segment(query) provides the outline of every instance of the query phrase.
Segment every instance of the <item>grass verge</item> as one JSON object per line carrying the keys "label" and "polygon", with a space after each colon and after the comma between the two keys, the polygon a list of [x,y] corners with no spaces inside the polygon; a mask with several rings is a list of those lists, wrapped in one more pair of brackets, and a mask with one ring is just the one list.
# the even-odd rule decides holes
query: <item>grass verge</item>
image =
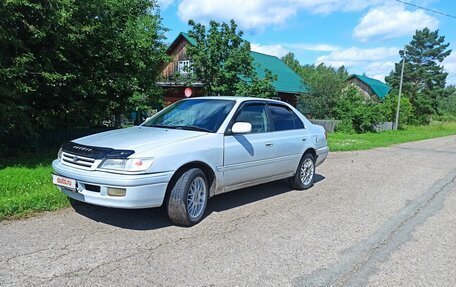
{"label": "grass verge", "polygon": [[[50,151],[37,153],[23,156],[19,158],[4,160],[0,161],[0,220],[23,217],[41,211],[52,211],[69,205],[69,201],[67,197],[58,190],[52,183],[50,174],[52,170],[50,164],[56,155],[56,148]],[[359,150],[389,146],[393,144],[426,139],[456,134],[456,122],[451,123],[435,123],[429,126],[410,127],[405,130],[363,134],[340,134],[342,133],[329,134],[329,144],[331,151],[342,151]]]}
{"label": "grass verge", "polygon": [[0,161],[0,220],[11,218],[23,217],[36,212],[56,210],[69,205],[67,197],[63,194],[52,184],[51,175],[52,169],[50,165],[51,161],[56,157],[56,151],[37,154],[25,155],[19,158],[4,160]]}
{"label": "grass verge", "polygon": [[404,130],[392,131],[388,131],[380,133],[350,134],[338,133],[328,134],[328,144],[331,151],[343,151],[364,150],[379,147],[385,147],[401,143],[427,139],[451,135],[456,134],[456,122],[434,122],[427,126],[411,126]]}

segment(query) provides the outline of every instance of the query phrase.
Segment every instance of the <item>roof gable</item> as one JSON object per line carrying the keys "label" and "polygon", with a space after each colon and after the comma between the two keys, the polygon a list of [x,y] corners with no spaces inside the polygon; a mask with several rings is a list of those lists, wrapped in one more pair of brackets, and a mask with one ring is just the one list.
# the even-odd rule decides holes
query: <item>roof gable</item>
{"label": "roof gable", "polygon": [[188,42],[190,44],[194,46],[196,43],[195,39],[191,37],[186,33],[181,32],[178,35],[169,46],[167,50],[167,53],[170,54],[182,40],[184,40]]}
{"label": "roof gable", "polygon": [[[264,78],[266,69],[270,71],[277,76],[277,80],[272,83],[277,92],[297,94],[302,93],[306,93],[310,90],[308,88],[299,76],[282,61],[278,57],[251,51],[251,55],[254,62],[254,66],[259,78]],[[171,44],[168,49],[168,54],[183,38],[191,45],[196,45],[195,39],[189,36],[187,33],[181,32]]]}
{"label": "roof gable", "polygon": [[385,98],[392,88],[386,84],[378,80],[362,75],[358,75],[354,74],[349,79],[353,78],[357,78],[358,79],[367,85],[376,94],[378,98],[383,99]]}

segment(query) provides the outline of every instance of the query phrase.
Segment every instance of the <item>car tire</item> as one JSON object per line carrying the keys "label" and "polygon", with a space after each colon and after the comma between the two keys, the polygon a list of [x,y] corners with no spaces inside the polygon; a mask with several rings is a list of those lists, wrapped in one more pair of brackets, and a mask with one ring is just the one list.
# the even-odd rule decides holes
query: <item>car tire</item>
{"label": "car tire", "polygon": [[312,154],[305,154],[302,158],[298,166],[295,176],[289,178],[289,182],[292,188],[298,190],[305,190],[313,186],[314,182],[315,168],[315,159]]}
{"label": "car tire", "polygon": [[172,187],[167,202],[167,212],[170,219],[174,224],[182,226],[191,226],[201,221],[204,215],[209,195],[209,191],[208,182],[205,174],[200,168],[193,168],[183,172]]}

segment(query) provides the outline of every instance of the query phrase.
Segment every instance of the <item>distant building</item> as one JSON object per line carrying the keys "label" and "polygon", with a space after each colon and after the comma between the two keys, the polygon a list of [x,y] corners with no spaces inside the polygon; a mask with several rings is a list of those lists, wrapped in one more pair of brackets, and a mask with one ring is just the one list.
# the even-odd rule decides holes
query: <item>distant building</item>
{"label": "distant building", "polygon": [[[164,90],[164,104],[167,105],[189,96],[192,97],[204,96],[203,85],[201,82],[186,83],[185,77],[191,73],[191,60],[187,53],[187,45],[196,45],[195,40],[185,33],[180,33],[168,48],[167,53],[172,57],[172,61],[165,65],[162,71],[161,76],[162,80],[158,83]],[[308,92],[308,89],[299,76],[277,57],[256,52],[251,51],[255,68],[259,78],[264,77],[264,70],[267,69],[277,76],[277,80],[273,84],[277,93],[277,99],[284,101],[296,106],[297,102],[297,95]],[[174,76],[178,73],[181,77],[180,81],[176,81]],[[248,96],[256,96],[254,95],[245,95]]]}
{"label": "distant building", "polygon": [[376,101],[381,101],[387,96],[391,89],[391,87],[384,83],[378,80],[362,75],[358,75],[354,74],[354,75],[350,76],[347,81],[354,84],[365,96],[370,98]]}

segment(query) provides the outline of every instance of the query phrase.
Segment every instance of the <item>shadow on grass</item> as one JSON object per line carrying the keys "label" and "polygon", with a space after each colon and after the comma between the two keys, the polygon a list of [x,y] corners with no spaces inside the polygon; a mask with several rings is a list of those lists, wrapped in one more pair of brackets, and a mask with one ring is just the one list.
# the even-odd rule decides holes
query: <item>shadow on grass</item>
{"label": "shadow on grass", "polygon": [[[173,225],[167,216],[164,207],[144,209],[132,209],[134,210],[102,207],[71,200],[69,201],[76,212],[92,220],[99,222],[126,229],[137,230],[150,230],[163,228]],[[280,195],[294,190],[283,180],[273,182],[252,187],[238,190],[216,196],[209,200],[205,217],[209,217],[212,212],[222,212],[268,198]],[[315,184],[317,184],[325,179],[321,174],[315,174]]]}
{"label": "shadow on grass", "polygon": [[59,147],[55,148],[48,148],[26,153],[20,154],[16,154],[4,155],[0,157],[0,170],[9,167],[17,167],[34,168],[40,166],[50,166],[53,160],[57,158],[57,154]]}

